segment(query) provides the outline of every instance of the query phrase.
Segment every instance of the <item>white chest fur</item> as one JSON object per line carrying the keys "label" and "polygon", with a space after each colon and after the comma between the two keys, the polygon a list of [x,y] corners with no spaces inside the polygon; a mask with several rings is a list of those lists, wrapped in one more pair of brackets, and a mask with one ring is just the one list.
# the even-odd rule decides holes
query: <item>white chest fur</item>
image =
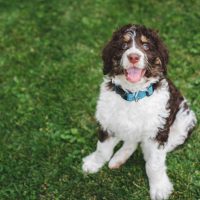
{"label": "white chest fur", "polygon": [[163,79],[161,87],[157,90],[155,90],[152,96],[143,98],[137,102],[134,101],[130,102],[122,99],[120,95],[112,91],[107,88],[107,82],[105,79],[101,86],[100,96],[98,101],[96,115],[96,119],[101,125],[103,129],[114,135],[122,140],[134,140],[141,141],[143,137],[155,137],[156,134],[159,127],[162,127],[165,122],[165,118],[169,116],[169,112],[166,108],[167,103],[169,98],[168,83]]}

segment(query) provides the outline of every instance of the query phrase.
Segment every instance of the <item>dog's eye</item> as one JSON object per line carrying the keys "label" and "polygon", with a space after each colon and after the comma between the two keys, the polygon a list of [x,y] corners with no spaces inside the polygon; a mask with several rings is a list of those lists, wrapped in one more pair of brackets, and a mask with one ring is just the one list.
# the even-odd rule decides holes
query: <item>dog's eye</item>
{"label": "dog's eye", "polygon": [[128,45],[129,44],[126,43],[122,44],[122,49],[127,49]]}
{"label": "dog's eye", "polygon": [[143,43],[143,45],[142,45],[144,49],[145,50],[149,50],[149,46],[148,43]]}

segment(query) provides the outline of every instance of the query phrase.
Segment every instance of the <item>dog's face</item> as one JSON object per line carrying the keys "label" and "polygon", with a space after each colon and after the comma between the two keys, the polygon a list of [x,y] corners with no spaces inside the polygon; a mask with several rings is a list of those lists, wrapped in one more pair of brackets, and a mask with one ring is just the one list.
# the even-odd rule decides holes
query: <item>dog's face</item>
{"label": "dog's face", "polygon": [[104,48],[102,54],[104,65],[103,71],[105,75],[114,76],[123,74],[129,82],[135,83],[140,81],[143,79],[147,79],[151,77],[161,77],[167,73],[166,65],[168,61],[168,53],[166,48],[156,32],[143,26],[135,25],[127,25],[114,32],[112,38]]}

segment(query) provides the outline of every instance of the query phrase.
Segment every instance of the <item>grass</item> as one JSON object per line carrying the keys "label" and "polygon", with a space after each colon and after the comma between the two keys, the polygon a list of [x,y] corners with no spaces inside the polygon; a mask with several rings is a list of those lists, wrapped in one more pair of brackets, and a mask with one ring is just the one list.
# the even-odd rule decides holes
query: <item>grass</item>
{"label": "grass", "polygon": [[[18,0],[6,1],[0,0],[0,137],[0,200],[31,200],[35,199],[46,200],[54,199],[85,200],[149,200],[148,184],[141,151],[137,150],[131,158],[121,169],[112,171],[106,166],[97,174],[87,176],[82,173],[81,168],[82,158],[94,150],[97,140],[96,133],[97,127],[94,117],[95,108],[102,76],[101,49],[111,36],[112,31],[124,24],[131,23],[139,23],[157,29],[170,50],[169,76],[188,99],[199,120],[200,120],[200,69],[199,64],[200,40],[199,11],[200,1],[195,0],[189,1],[172,0],[163,2],[154,0],[146,1],[137,0],[133,1],[111,0],[100,1],[58,0],[38,0],[32,1]],[[175,190],[170,200],[200,200],[200,143],[199,128],[198,126],[193,135],[184,147],[179,149],[168,156],[168,173],[174,184]]]}

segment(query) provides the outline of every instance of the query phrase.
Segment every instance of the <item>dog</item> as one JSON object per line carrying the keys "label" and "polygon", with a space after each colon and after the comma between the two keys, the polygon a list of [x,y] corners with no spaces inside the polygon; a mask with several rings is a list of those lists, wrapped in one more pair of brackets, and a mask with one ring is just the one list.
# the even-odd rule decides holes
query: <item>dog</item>
{"label": "dog", "polygon": [[[167,153],[173,150],[178,146],[184,143],[194,128],[197,121],[194,112],[190,109],[186,100],[177,89],[167,76],[168,50],[160,38],[157,32],[151,29],[141,25],[128,24],[115,31],[111,39],[105,46],[102,52],[104,80],[101,86],[96,112],[96,119],[99,125],[98,141],[96,151],[84,158],[82,168],[85,173],[96,173],[107,161],[110,169],[116,169],[126,162],[136,149],[139,143],[144,156],[146,172],[149,181],[150,191],[150,196],[152,200],[161,200],[168,199],[173,190],[173,186],[167,174],[165,161]],[[113,149],[120,141],[124,141],[122,146],[113,156]]]}

